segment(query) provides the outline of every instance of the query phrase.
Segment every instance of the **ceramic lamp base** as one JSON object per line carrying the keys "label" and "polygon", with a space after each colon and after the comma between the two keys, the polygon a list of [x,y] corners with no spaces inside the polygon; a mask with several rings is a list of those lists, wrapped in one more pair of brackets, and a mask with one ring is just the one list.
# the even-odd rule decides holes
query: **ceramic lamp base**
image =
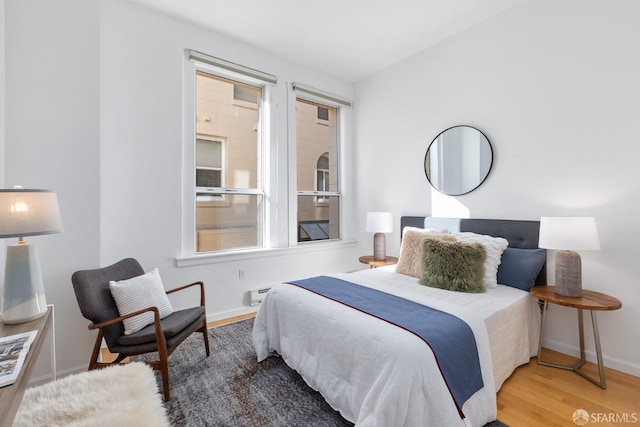
{"label": "ceramic lamp base", "polygon": [[375,233],[373,239],[374,248],[373,253],[374,260],[386,260],[386,239],[384,233]]}
{"label": "ceramic lamp base", "polygon": [[33,245],[26,243],[7,245],[4,290],[2,305],[2,320],[7,324],[16,324],[34,320],[44,315],[47,310],[47,306],[37,250]]}
{"label": "ceramic lamp base", "polygon": [[581,258],[577,252],[568,250],[562,250],[557,252],[555,260],[555,293],[559,295],[570,297],[582,297]]}

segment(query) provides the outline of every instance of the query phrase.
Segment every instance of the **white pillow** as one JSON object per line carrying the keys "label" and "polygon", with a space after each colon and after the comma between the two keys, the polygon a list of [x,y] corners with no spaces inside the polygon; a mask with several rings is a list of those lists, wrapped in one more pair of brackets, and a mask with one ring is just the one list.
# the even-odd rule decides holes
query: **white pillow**
{"label": "white pillow", "polygon": [[502,254],[508,246],[508,241],[504,238],[478,234],[470,232],[451,233],[457,240],[470,243],[477,242],[482,244],[485,248],[487,255],[484,265],[485,270],[483,282],[486,288],[497,288],[497,271],[500,264]]}
{"label": "white pillow", "polygon": [[[157,268],[145,274],[129,279],[116,282],[111,280],[109,284],[110,291],[115,301],[121,316],[129,314],[142,309],[154,306],[158,308],[161,319],[173,313],[173,309],[167,296]],[[154,323],[154,313],[150,311],[124,320],[125,335],[133,334],[148,325]]]}

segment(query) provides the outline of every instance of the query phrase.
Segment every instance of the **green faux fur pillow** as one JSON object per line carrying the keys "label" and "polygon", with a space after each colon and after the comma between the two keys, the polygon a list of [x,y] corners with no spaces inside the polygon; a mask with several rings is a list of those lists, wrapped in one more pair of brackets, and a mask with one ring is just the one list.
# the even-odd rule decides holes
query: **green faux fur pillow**
{"label": "green faux fur pillow", "polygon": [[486,249],[479,243],[454,242],[425,238],[422,243],[422,273],[419,283],[426,286],[460,292],[479,293],[487,291],[483,285],[484,269],[484,263],[486,259]]}

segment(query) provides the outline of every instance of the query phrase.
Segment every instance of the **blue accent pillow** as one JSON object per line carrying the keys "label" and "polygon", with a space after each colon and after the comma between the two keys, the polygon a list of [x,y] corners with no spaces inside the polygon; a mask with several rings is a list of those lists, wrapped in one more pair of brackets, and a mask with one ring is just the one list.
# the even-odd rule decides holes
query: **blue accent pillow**
{"label": "blue accent pillow", "polygon": [[506,285],[528,291],[534,286],[537,277],[546,261],[546,249],[531,249],[507,248],[502,255],[501,262],[498,268],[497,277],[498,284]]}

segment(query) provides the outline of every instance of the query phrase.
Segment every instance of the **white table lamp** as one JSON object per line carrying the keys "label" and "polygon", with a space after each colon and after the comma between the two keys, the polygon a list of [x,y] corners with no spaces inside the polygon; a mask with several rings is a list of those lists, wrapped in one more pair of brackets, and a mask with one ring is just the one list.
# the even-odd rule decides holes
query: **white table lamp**
{"label": "white table lamp", "polygon": [[392,213],[386,212],[368,212],[366,219],[366,231],[375,233],[374,236],[374,247],[373,254],[374,260],[386,260],[386,239],[384,233],[393,232],[393,224]]}
{"label": "white table lamp", "polygon": [[0,189],[0,238],[7,238],[18,237],[18,243],[7,245],[6,263],[4,283],[4,291],[2,303],[2,318],[5,324],[23,323],[40,317],[46,313],[47,307],[43,283],[37,251],[35,246],[26,242],[24,237],[56,233],[63,231],[56,193],[48,190],[40,190],[16,188],[13,189]]}
{"label": "white table lamp", "polygon": [[581,258],[576,251],[583,250],[599,250],[600,246],[595,219],[591,217],[542,217],[540,223],[539,247],[549,249],[557,250],[555,261],[555,294],[571,297],[582,297],[582,289]]}

